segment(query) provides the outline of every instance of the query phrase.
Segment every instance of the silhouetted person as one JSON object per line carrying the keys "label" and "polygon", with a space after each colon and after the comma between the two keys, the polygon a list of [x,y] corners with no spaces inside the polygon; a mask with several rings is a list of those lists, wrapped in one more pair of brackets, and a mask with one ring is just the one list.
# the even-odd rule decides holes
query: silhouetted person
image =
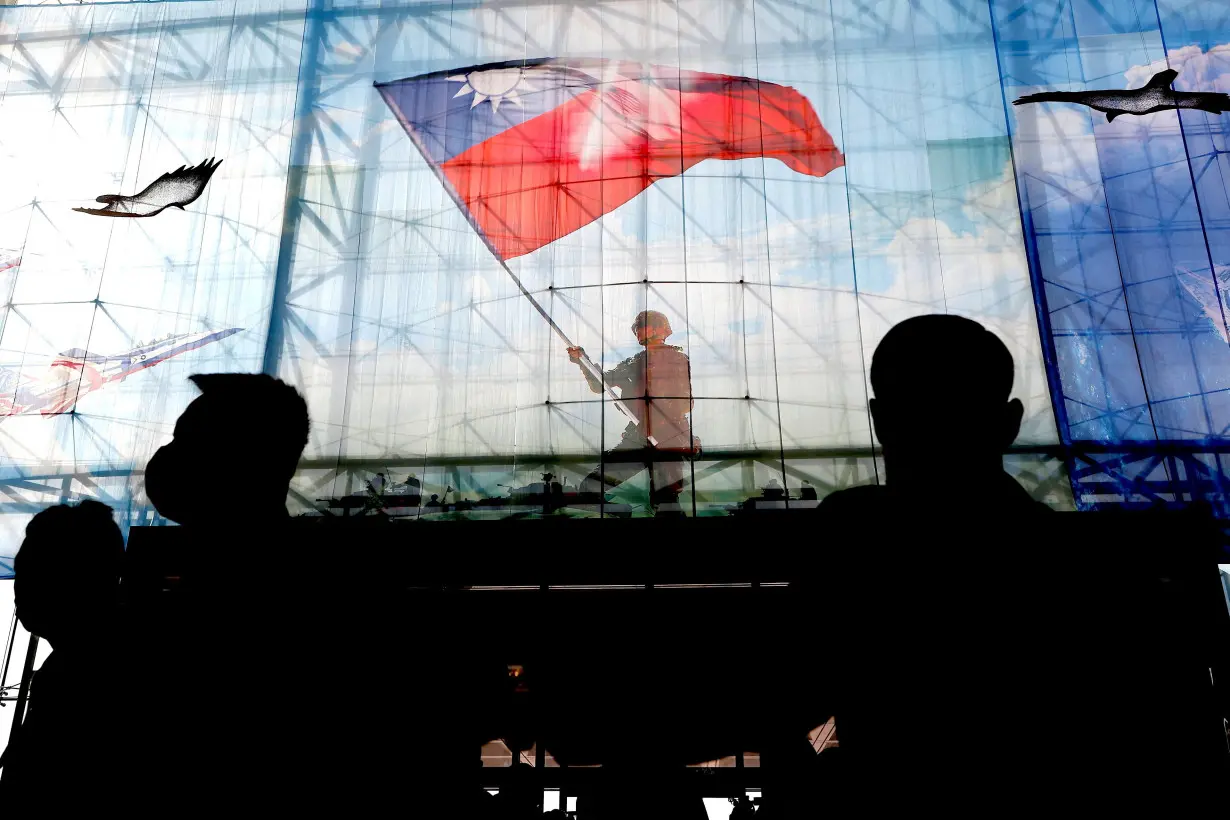
{"label": "silhouetted person", "polygon": [[[308,438],[309,422],[306,403],[294,388],[265,374],[201,374],[189,378],[202,392],[177,419],[173,440],[159,449],[149,461],[145,475],[146,493],[160,514],[178,523],[195,528],[234,530],[238,523],[261,525],[281,523],[287,518],[286,499],[290,483]],[[225,493],[237,499],[226,507],[226,515],[219,515],[218,495]]]}
{"label": "silhouetted person", "polygon": [[[635,418],[626,427],[618,445],[605,454],[620,460],[606,462],[581,481],[580,493],[598,493],[612,489],[650,467],[650,501],[655,510],[663,506],[677,504],[684,480],[685,464],[678,456],[695,454],[700,441],[692,436],[690,416],[693,406],[689,358],[681,348],[664,343],[673,332],[667,317],[658,311],[647,310],[637,314],[631,329],[644,350],[604,373],[601,381],[582,366],[582,371],[593,393],[603,393],[606,386],[619,389],[621,399]],[[583,348],[573,347],[567,350],[571,360],[580,365],[584,356]],[[676,460],[660,460],[658,454],[672,454]],[[644,457],[638,460],[622,460],[639,453]]]}
{"label": "silhouetted person", "polygon": [[[177,420],[174,439],[151,458],[146,474],[147,495],[163,515],[184,525],[196,548],[180,597],[187,603],[181,620],[169,619],[160,645],[176,647],[178,678],[165,689],[177,698],[163,709],[187,717],[174,731],[182,763],[166,776],[214,810],[229,810],[238,799],[259,811],[370,814],[413,792],[424,816],[443,816],[436,810],[476,793],[480,782],[474,770],[483,742],[491,739],[508,682],[506,665],[482,662],[472,645],[447,628],[425,627],[438,612],[392,595],[364,562],[332,566],[326,553],[299,554],[285,500],[309,431],[308,407],[294,388],[267,375],[221,374],[192,377],[202,393]],[[335,683],[320,653],[345,651],[346,680]],[[427,507],[441,508],[442,500],[434,495]],[[339,535],[338,549],[353,546]]]}
{"label": "silhouetted person", "polygon": [[[923,315],[900,322],[885,335],[873,354],[870,376],[872,391],[869,407],[885,465],[884,485],[858,487],[827,496],[821,508],[830,513],[849,505],[908,505],[969,514],[997,511],[1029,511],[1043,508],[1003,470],[1003,455],[1019,433],[1024,408],[1019,399],[1010,398],[1014,380],[1014,366],[1011,354],[1000,339],[973,320],[951,315]],[[963,489],[956,504],[951,490],[956,485]]]}
{"label": "silhouetted person", "polygon": [[769,483],[763,488],[762,493],[763,500],[778,501],[785,500],[786,496],[786,491],[776,479],[770,479]]}
{"label": "silhouetted person", "polygon": [[118,582],[125,544],[108,506],[91,500],[76,506],[60,505],[38,513],[27,526],[25,538],[16,556],[14,590],[17,617],[28,631],[51,644],[53,650],[32,680],[28,712],[3,760],[3,780],[0,784],[0,811],[19,818],[35,807],[48,817],[92,807],[122,774],[129,734],[120,727],[133,681],[128,681],[123,640],[117,616]]}
{"label": "silhouetted person", "polygon": [[[885,462],[885,486],[846,490],[826,498],[816,519],[824,540],[815,553],[822,566],[804,616],[826,626],[839,754],[821,754],[828,775],[815,787],[835,800],[854,801],[857,816],[876,816],[901,807],[921,816],[934,807],[953,817],[1003,814],[1007,798],[1015,815],[1038,814],[1061,802],[1071,811],[1103,814],[1197,816],[1186,804],[1207,799],[1204,790],[1224,787],[1210,766],[1225,763],[1225,747],[1210,709],[1211,633],[1186,643],[1209,619],[1192,611],[1198,568],[1217,540],[1197,518],[1160,522],[1145,513],[1087,513],[1078,518],[1050,514],[1003,471],[1003,454],[1019,431],[1023,406],[1011,397],[1014,364],[1004,344],[977,323],[952,316],[920,316],[893,327],[875,351],[871,368],[872,414]],[[1139,743],[1137,718],[1148,723],[1148,741]]]}
{"label": "silhouetted person", "polygon": [[150,458],[145,475],[147,496],[162,515],[183,525],[183,576],[175,608],[147,621],[147,675],[151,680],[149,709],[175,718],[166,729],[164,746],[133,767],[156,772],[168,794],[192,794],[205,811],[226,811],[241,795],[258,807],[302,808],[329,804],[330,793],[313,774],[314,763],[336,742],[318,726],[320,705],[308,677],[315,640],[327,646],[331,638],[321,602],[327,597],[295,556],[286,502],[289,486],[309,434],[307,404],[293,387],[264,374],[205,374],[190,377],[201,393],[177,419],[173,438]]}
{"label": "silhouetted person", "polygon": [[404,495],[408,497],[408,506],[421,506],[422,502],[422,486],[420,481],[415,474],[411,473],[406,477]]}
{"label": "silhouetted person", "polygon": [[1015,370],[1010,352],[998,338],[973,320],[947,315],[925,315],[906,320],[889,330],[872,357],[870,411],[884,453],[884,485],[848,489],[828,496],[818,508],[827,541],[822,586],[810,597],[828,608],[808,615],[830,625],[831,680],[840,753],[826,759],[830,795],[857,803],[865,813],[884,801],[924,808],[942,806],[957,811],[990,806],[981,796],[1008,787],[1028,789],[1030,758],[1018,733],[1037,730],[1001,723],[1007,712],[1046,721],[1046,715],[1029,709],[1042,693],[1024,691],[1027,673],[1013,654],[1022,652],[1018,619],[1027,609],[1008,592],[1012,578],[1001,570],[973,584],[968,580],[975,568],[1049,516],[1003,469],[1003,454],[1019,432],[1024,407],[1011,394]]}

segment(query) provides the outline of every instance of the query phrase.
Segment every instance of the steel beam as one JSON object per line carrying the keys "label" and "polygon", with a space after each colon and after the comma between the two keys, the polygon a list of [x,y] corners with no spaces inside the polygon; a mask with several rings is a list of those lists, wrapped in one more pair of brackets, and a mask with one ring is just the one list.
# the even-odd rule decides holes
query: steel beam
{"label": "steel beam", "polygon": [[318,70],[320,47],[324,31],[324,13],[327,0],[312,0],[304,22],[303,45],[299,66],[298,92],[289,157],[284,212],[270,308],[270,315],[262,365],[262,372],[277,377],[285,336],[287,301],[293,269],[294,251],[304,204],[303,199],[310,158],[312,137],[315,129],[314,114],[320,81]]}

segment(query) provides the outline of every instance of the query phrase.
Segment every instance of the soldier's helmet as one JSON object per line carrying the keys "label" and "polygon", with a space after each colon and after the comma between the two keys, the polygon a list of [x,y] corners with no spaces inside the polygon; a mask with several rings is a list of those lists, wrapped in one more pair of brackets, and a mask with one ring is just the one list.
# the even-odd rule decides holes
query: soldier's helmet
{"label": "soldier's helmet", "polygon": [[650,328],[655,328],[661,330],[663,338],[669,337],[673,332],[669,320],[666,315],[660,312],[652,310],[647,310],[638,313],[633,322],[633,329],[636,330],[643,326]]}

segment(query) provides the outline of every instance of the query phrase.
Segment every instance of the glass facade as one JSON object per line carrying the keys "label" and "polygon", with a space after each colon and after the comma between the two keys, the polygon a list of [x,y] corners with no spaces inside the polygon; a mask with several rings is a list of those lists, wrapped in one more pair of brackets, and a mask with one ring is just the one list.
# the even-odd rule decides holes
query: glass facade
{"label": "glass facade", "polygon": [[[630,324],[645,309],[666,313],[691,369],[691,428],[704,449],[685,465],[680,506],[687,515],[724,514],[749,501],[805,505],[835,489],[881,478],[867,406],[869,356],[889,326],[915,313],[953,312],[980,320],[1012,349],[1026,422],[1009,467],[1037,496],[1061,507],[1092,504],[1086,478],[1108,479],[1114,487],[1199,468],[1220,482],[1218,445],[1230,423],[1230,361],[1222,295],[1230,262],[1227,118],[1200,109],[1115,118],[1073,103],[1011,104],[1026,93],[1140,88],[1169,64],[1179,91],[1230,92],[1230,13],[1223,3],[1138,0],[1011,2],[652,0],[437,2],[345,0],[206,0],[0,9],[0,410],[0,562],[14,551],[30,515],[60,500],[94,496],[115,506],[125,526],[159,521],[143,495],[141,469],[195,393],[189,373],[266,370],[296,385],[309,401],[313,432],[289,501],[296,512],[343,511],[379,472],[407,515],[493,516],[542,512],[544,472],[568,495],[619,441],[628,420],[590,387],[561,342],[501,266],[373,84],[507,60],[617,60],[746,77],[795,89],[809,101],[846,163],[824,177],[800,174],[774,158],[712,159],[657,182],[603,217],[507,264],[566,334],[607,371],[640,350]],[[163,173],[213,157],[224,160],[197,201],[147,219],[108,219],[72,211],[105,194],[138,192]],[[545,505],[552,515],[650,515],[648,472],[642,471],[593,505]],[[223,505],[242,503],[245,465],[236,463],[231,487],[200,487]],[[1188,447],[1182,469],[1165,460],[1176,442]],[[959,458],[959,449],[937,442],[937,458]]]}

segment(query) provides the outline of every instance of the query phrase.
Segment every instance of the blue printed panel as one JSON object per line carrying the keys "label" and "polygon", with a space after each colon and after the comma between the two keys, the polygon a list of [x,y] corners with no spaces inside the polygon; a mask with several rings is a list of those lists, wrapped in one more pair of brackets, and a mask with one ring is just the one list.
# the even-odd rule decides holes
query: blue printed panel
{"label": "blue printed panel", "polygon": [[[1230,429],[1230,337],[1226,323],[1225,290],[1230,274],[1230,203],[1228,199],[1226,137],[1230,114],[1165,110],[1138,116],[1124,114],[1109,122],[1105,114],[1073,101],[1049,101],[1008,107],[1018,187],[1051,374],[1052,392],[1065,440],[1103,442],[1222,439]],[[1045,5],[1004,1],[991,4],[1006,103],[1033,93],[1142,89],[1160,70],[1178,70],[1177,91],[1230,92],[1230,15],[1217,3],[1076,0]]]}

